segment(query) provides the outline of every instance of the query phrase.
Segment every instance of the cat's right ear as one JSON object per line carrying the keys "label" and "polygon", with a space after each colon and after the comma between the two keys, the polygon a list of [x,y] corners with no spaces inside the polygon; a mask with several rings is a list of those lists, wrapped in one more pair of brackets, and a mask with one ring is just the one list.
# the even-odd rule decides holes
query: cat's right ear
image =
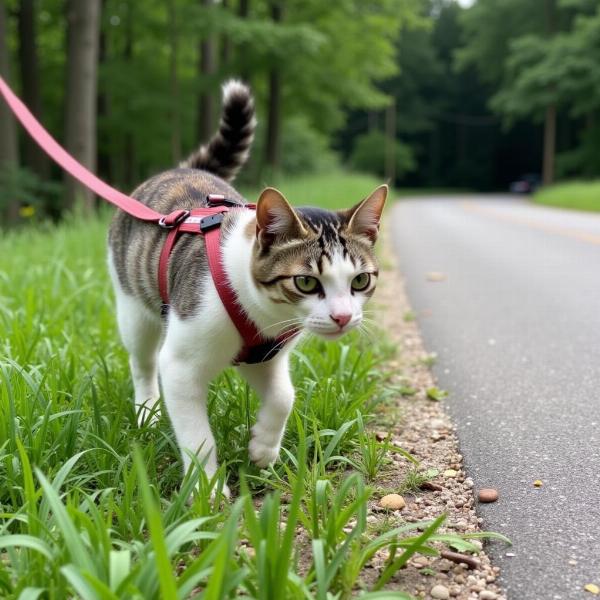
{"label": "cat's right ear", "polygon": [[261,194],[257,202],[256,215],[257,223],[256,232],[257,238],[263,247],[271,244],[275,238],[280,237],[291,239],[305,236],[307,232],[294,210],[281,193],[277,190],[273,188],[266,188]]}

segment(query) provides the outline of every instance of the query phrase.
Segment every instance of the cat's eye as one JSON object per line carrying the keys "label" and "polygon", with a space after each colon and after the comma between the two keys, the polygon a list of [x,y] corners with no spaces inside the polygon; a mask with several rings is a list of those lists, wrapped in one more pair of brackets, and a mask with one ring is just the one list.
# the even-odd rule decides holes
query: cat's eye
{"label": "cat's eye", "polygon": [[369,286],[371,277],[369,273],[361,273],[352,279],[351,286],[352,290],[357,291],[363,291]]}
{"label": "cat's eye", "polygon": [[294,276],[294,282],[299,291],[307,294],[319,292],[320,286],[319,282],[316,277],[308,276]]}

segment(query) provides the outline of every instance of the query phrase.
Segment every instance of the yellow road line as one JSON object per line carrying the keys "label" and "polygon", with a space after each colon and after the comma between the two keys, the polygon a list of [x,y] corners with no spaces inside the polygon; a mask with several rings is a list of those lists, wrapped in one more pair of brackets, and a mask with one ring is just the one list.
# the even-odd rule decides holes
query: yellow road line
{"label": "yellow road line", "polygon": [[460,203],[461,208],[469,212],[485,214],[499,220],[525,225],[545,232],[572,238],[582,242],[600,246],[600,235],[587,232],[581,230],[545,224],[538,221],[532,218],[521,216],[508,214],[496,209],[478,204],[472,201],[465,200]]}

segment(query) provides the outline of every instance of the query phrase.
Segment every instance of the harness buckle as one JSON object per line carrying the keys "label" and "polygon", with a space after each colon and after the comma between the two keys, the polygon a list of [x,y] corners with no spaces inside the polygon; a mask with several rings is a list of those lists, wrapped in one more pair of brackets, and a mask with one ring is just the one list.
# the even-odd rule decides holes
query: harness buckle
{"label": "harness buckle", "polygon": [[224,213],[220,212],[215,214],[206,216],[201,219],[199,225],[200,231],[203,233],[220,226],[223,220]]}
{"label": "harness buckle", "polygon": [[158,222],[159,226],[164,229],[172,229],[178,226],[182,222],[191,214],[191,210],[181,210],[162,217]]}

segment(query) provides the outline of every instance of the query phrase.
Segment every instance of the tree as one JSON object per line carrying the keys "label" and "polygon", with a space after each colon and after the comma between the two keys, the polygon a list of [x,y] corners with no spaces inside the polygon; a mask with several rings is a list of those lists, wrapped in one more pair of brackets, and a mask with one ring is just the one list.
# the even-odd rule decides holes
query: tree
{"label": "tree", "polygon": [[[217,42],[215,34],[210,32],[203,35],[199,45],[198,73],[200,82],[202,89],[199,97],[198,108],[198,138],[201,140],[208,140],[213,133],[216,121],[216,102],[215,91],[212,85],[217,66]],[[207,13],[214,5],[214,0],[200,0]]]}
{"label": "tree", "polygon": [[[22,98],[32,112],[38,119],[43,120],[39,65],[37,45],[36,16],[36,0],[21,0],[19,5],[18,14],[19,50],[19,61],[22,89]],[[49,175],[49,164],[47,156],[30,137],[26,136],[24,140],[24,163],[43,179]]]}
{"label": "tree", "polygon": [[[100,0],[68,0],[67,5],[67,88],[65,126],[66,149],[85,166],[94,172],[96,164],[96,119],[97,73],[100,18]],[[84,210],[89,213],[94,209],[94,196],[90,191],[81,187],[71,178],[67,176],[66,183],[66,204],[69,209],[74,206],[77,194],[82,197]]]}
{"label": "tree", "polygon": [[[268,91],[267,124],[265,162],[272,170],[276,170],[279,166],[280,162],[280,133],[281,111],[281,90],[282,86],[281,75],[281,66],[276,63],[271,66],[268,77]],[[280,24],[283,20],[283,3],[279,0],[271,0],[270,12],[273,23]]]}
{"label": "tree", "polygon": [[543,121],[543,158],[542,173],[544,184],[552,184],[555,174],[556,137],[558,109],[567,102],[563,79],[573,66],[566,58],[573,55],[575,39],[565,34],[571,29],[575,15],[589,9],[591,3],[587,0],[562,0],[557,4],[556,0],[544,0],[541,14],[539,0],[482,0],[465,12],[463,23],[465,30],[465,46],[457,55],[459,65],[476,64],[482,77],[498,89],[490,100],[490,105],[498,112],[504,115],[508,124],[519,118],[527,118],[537,122]]}
{"label": "tree", "polygon": [[[0,98],[0,141],[0,171],[6,172],[19,166],[19,160],[16,127],[16,123],[10,110],[4,101]],[[0,75],[10,84],[10,59],[7,44],[7,22],[4,1],[0,0]],[[4,202],[0,203],[0,214],[5,211],[6,217],[9,222],[15,219],[17,215],[18,207],[16,201],[12,198],[6,198],[6,205],[3,206]]]}

